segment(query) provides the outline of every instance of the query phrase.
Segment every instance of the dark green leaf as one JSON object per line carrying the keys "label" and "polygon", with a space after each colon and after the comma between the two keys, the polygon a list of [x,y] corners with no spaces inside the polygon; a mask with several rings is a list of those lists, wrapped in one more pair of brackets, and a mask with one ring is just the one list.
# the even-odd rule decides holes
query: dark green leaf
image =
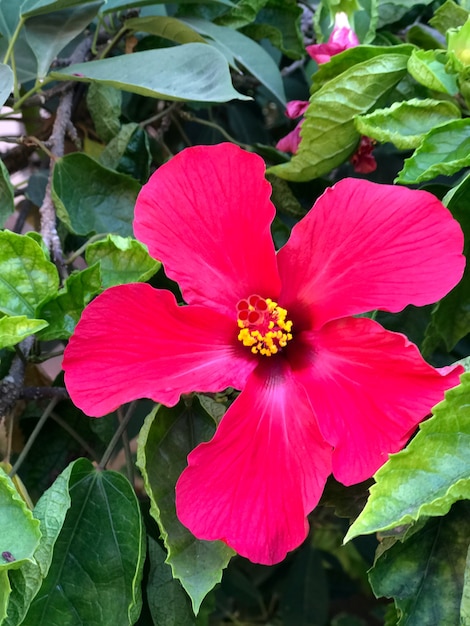
{"label": "dark green leaf", "polygon": [[94,123],[97,134],[104,142],[108,142],[119,133],[121,125],[120,120],[122,95],[121,91],[112,87],[97,82],[90,84],[87,92],[87,102],[88,108]]}
{"label": "dark green leaf", "polygon": [[187,464],[187,455],[197,444],[210,438],[214,431],[214,422],[201,407],[195,397],[190,407],[182,401],[174,408],[157,407],[149,414],[139,435],[138,450],[138,465],[143,475],[146,490],[151,500],[151,514],[158,523],[168,554],[167,562],[171,567],[175,578],[179,579],[192,600],[193,609],[196,614],[204,597],[221,580],[222,572],[235,552],[221,542],[199,541],[180,523],[176,515],[175,502],[175,484]]}
{"label": "dark green leaf", "polygon": [[56,267],[46,257],[42,249],[32,238],[3,230],[0,234],[0,311],[8,315],[15,316],[25,315],[29,318],[36,319],[36,307],[44,300],[54,294],[58,290],[59,279]]}
{"label": "dark green leaf", "polygon": [[443,35],[446,35],[449,28],[456,28],[463,25],[466,22],[470,12],[456,3],[452,0],[446,0],[442,6],[438,7],[433,16],[428,23]]}
{"label": "dark green leaf", "polygon": [[29,319],[24,316],[5,316],[0,318],[0,349],[18,344],[20,342],[25,338],[39,331],[47,326],[48,324],[44,319]]}
{"label": "dark green leaf", "polygon": [[[106,4],[103,8],[103,13],[114,11],[157,4],[165,4],[168,0],[107,0]],[[206,1],[230,6],[234,6],[232,0],[204,0]],[[202,0],[176,0],[176,4],[181,2],[188,3],[200,3]]]}
{"label": "dark green leaf", "polygon": [[153,621],[156,626],[195,626],[196,620],[190,602],[179,581],[173,578],[171,567],[165,561],[167,554],[156,541],[148,536],[150,568],[147,590],[147,597]]}
{"label": "dark green leaf", "polygon": [[140,587],[145,545],[140,509],[133,489],[123,475],[109,471],[96,471],[88,460],[82,459],[74,463],[69,483],[71,505],[56,541],[49,571],[25,618],[24,626],[50,626],[54,624],[101,626],[108,624],[115,626],[128,626],[137,620],[140,610]]}
{"label": "dark green leaf", "polygon": [[136,123],[123,124],[119,132],[109,143],[101,153],[99,159],[100,163],[110,169],[114,169],[120,173],[127,174],[145,183],[149,176],[151,157],[148,137],[146,132]]}
{"label": "dark green leaf", "polygon": [[[0,63],[0,106],[3,106],[13,89],[14,80],[14,76],[11,68],[7,65]],[[2,176],[4,176],[3,171],[4,167],[2,163]]]}
{"label": "dark green leaf", "polygon": [[144,245],[134,239],[112,235],[108,235],[106,239],[90,244],[86,250],[86,260],[89,265],[99,264],[101,272],[102,286],[106,288],[116,285],[134,282],[144,282],[150,279],[161,267],[161,263],[150,257]]}
{"label": "dark green leaf", "polygon": [[228,64],[223,55],[212,46],[199,43],[189,43],[184,45],[160,49],[149,50],[73,65],[61,70],[51,72],[50,76],[57,80],[73,80],[87,82],[97,81],[123,90],[155,98],[180,101],[215,102],[226,102],[236,98],[246,100],[250,98],[239,93],[232,86]]}
{"label": "dark green leaf", "polygon": [[421,143],[411,157],[405,160],[404,166],[395,181],[402,184],[414,184],[429,180],[439,175],[451,175],[470,165],[470,118],[459,120],[454,120],[433,129],[426,134]]}
{"label": "dark green leaf", "polygon": [[365,508],[350,528],[345,538],[345,542],[358,535],[387,530],[415,521],[425,516],[437,516],[446,514],[454,502],[463,498],[470,498],[470,459],[468,453],[470,446],[470,373],[465,373],[461,378],[461,385],[446,392],[445,399],[433,409],[433,417],[421,424],[418,433],[404,450],[391,456],[389,460],[375,475],[376,484],[371,487],[369,499]]}
{"label": "dark green leaf", "polygon": [[[14,210],[14,190],[10,180],[9,173],[2,160],[0,160],[0,228],[3,227],[4,223],[13,212]],[[2,79],[2,67],[8,67],[6,66],[0,66],[0,89],[1,91]],[[0,95],[0,102],[1,100],[1,93]]]}
{"label": "dark green leaf", "polygon": [[139,183],[131,178],[104,167],[94,160],[81,153],[72,153],[58,160],[54,168],[53,185],[52,191],[58,215],[70,231],[84,236],[97,233],[113,233],[125,236],[132,235],[132,224],[135,201],[140,188]]}
{"label": "dark green leaf", "polygon": [[94,265],[86,269],[72,273],[67,279],[63,288],[52,298],[39,307],[38,314],[48,322],[48,327],[38,335],[41,340],[47,340],[68,339],[72,334],[84,308],[101,289],[101,278],[99,265]]}
{"label": "dark green leaf", "polygon": [[353,66],[328,82],[311,96],[309,105],[301,131],[301,141],[298,152],[294,155],[290,162],[269,168],[268,172],[288,180],[305,181],[322,176],[345,161],[355,150],[360,136],[355,127],[354,116],[369,111],[379,99],[389,92],[401,79],[406,71],[407,56],[400,54],[388,54],[378,56]]}
{"label": "dark green leaf", "polygon": [[442,52],[437,52],[433,50],[413,50],[408,63],[408,71],[419,83],[432,90],[451,95],[457,95],[458,89],[455,75],[447,73],[445,63],[440,60]]}
{"label": "dark green leaf", "polygon": [[393,597],[401,616],[397,626],[450,625],[467,624],[468,612],[465,618],[461,612],[465,574],[468,578],[468,558],[470,530],[470,502],[457,502],[446,517],[430,519],[426,525],[402,543],[398,541],[379,557],[369,575],[371,585],[376,596]]}
{"label": "dark green leaf", "polygon": [[202,36],[179,19],[173,17],[149,16],[150,17],[132,18],[125,22],[125,26],[130,29],[136,31],[141,31],[161,37],[180,44],[193,43],[195,42],[206,43],[205,39]]}

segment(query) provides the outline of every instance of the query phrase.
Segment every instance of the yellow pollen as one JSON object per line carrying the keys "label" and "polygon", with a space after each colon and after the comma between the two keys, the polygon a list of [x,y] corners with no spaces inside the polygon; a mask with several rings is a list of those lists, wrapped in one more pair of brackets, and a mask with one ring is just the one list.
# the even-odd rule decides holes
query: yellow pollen
{"label": "yellow pollen", "polygon": [[292,321],[286,319],[288,312],[271,299],[265,299],[257,295],[252,295],[248,299],[240,301],[237,306],[238,316],[238,325],[240,329],[238,340],[251,349],[252,354],[260,354],[264,356],[271,356],[279,352],[292,338]]}

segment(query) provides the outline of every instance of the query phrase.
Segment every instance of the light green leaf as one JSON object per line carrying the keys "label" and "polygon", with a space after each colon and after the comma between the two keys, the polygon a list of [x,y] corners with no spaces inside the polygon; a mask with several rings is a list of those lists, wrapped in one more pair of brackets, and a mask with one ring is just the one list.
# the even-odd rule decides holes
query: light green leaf
{"label": "light green leaf", "polygon": [[121,112],[122,95],[121,91],[110,86],[98,82],[90,84],[87,93],[87,101],[88,109],[93,120],[96,131],[99,137],[105,142],[109,141],[118,134],[121,126],[120,118]]}
{"label": "light green leaf", "polygon": [[126,20],[124,26],[134,31],[141,31],[161,37],[182,44],[198,42],[202,43],[206,43],[205,39],[194,30],[179,19],[173,17],[149,16],[150,17],[133,18]]}
{"label": "light green leaf", "polygon": [[[44,14],[49,14],[56,11],[91,3],[96,3],[96,0],[24,0],[21,6],[21,16],[24,18],[29,18],[33,16]],[[102,4],[104,0],[100,0],[100,4]]]}
{"label": "light green leaf", "polygon": [[48,626],[55,624],[98,626],[109,624],[116,626],[128,626],[137,620],[141,607],[140,586],[145,548],[144,532],[139,505],[133,489],[124,476],[113,471],[97,471],[87,459],[81,459],[74,463],[69,482],[71,504],[55,543],[52,560],[46,578],[30,606],[24,621],[25,626]]}
{"label": "light green leaf", "polygon": [[456,28],[463,25],[466,22],[470,12],[457,4],[452,0],[446,0],[443,5],[439,6],[430,20],[429,19],[429,24],[443,35],[445,35],[450,28]]}
{"label": "light green leaf", "polygon": [[127,174],[144,183],[148,180],[150,170],[151,156],[148,136],[144,129],[137,123],[129,123],[123,125],[116,136],[112,139],[101,153],[99,157],[99,162],[106,167],[110,169],[114,169],[123,174]]}
{"label": "light green leaf", "polygon": [[[7,614],[7,607],[8,607],[11,590],[8,572],[7,570],[0,570],[0,620],[3,620]],[[0,623],[4,624],[2,621]]]}
{"label": "light green leaf", "polygon": [[198,540],[177,519],[175,505],[175,484],[187,464],[187,455],[197,444],[210,438],[214,431],[214,423],[201,407],[198,401],[194,398],[191,407],[182,402],[172,408],[158,406],[148,415],[140,432],[138,443],[137,463],[142,473],[146,490],[151,500],[151,515],[158,523],[168,554],[166,562],[171,566],[174,577],[180,580],[191,599],[193,608],[196,615],[204,596],[221,580],[222,572],[235,552],[222,542],[216,541],[212,542]]}
{"label": "light green leaf", "polygon": [[397,626],[421,626],[426,625],[465,626],[469,623],[464,620],[461,611],[461,604],[464,600],[464,583],[467,572],[470,530],[470,502],[457,502],[447,516],[428,520],[425,526],[416,532],[403,543],[397,541],[378,558],[369,575],[372,588],[376,596],[394,597],[400,617]]}
{"label": "light green leaf", "polygon": [[76,463],[81,464],[80,460],[72,463],[59,475],[50,488],[46,490],[37,503],[33,511],[33,516],[39,521],[42,537],[31,562],[27,562],[19,569],[12,571],[10,575],[12,590],[8,607],[8,618],[2,626],[16,626],[22,623],[29,606],[39,590],[44,579],[47,575],[52,559],[54,546],[64,523],[65,517],[71,503],[69,492],[69,482],[71,473]]}
{"label": "light green leaf", "polygon": [[36,319],[36,307],[44,300],[52,295],[58,290],[59,278],[56,267],[46,257],[39,244],[35,242],[32,238],[3,230],[0,234],[0,311],[8,315],[15,316],[24,315],[29,318]]}
{"label": "light green leaf", "polygon": [[14,81],[14,76],[11,68],[7,65],[0,63],[0,106],[2,106],[10,95],[13,89]]}
{"label": "light green leaf", "polygon": [[44,319],[29,319],[25,316],[5,316],[0,319],[0,349],[7,347],[13,346],[17,344],[27,337],[46,327],[48,324]]}
{"label": "light green leaf", "polygon": [[[3,227],[4,223],[13,212],[14,210],[14,190],[10,180],[9,173],[2,160],[0,160],[0,228]],[[2,76],[1,65],[0,68],[0,84],[1,86]]]}
{"label": "light green leaf", "polygon": [[[123,90],[142,95],[166,100],[208,102],[226,102],[234,99],[249,100],[250,98],[239,93],[232,86],[228,65],[223,55],[213,47],[199,43],[189,43],[184,45],[138,52],[70,66],[61,70],[51,72],[50,76],[57,80],[72,80],[86,82],[97,81]],[[153,68],[149,73],[148,68]]]}
{"label": "light green leaf", "polygon": [[433,417],[420,425],[419,432],[404,450],[391,456],[389,460],[375,475],[376,484],[371,487],[369,499],[363,511],[351,526],[345,538],[345,542],[359,535],[388,530],[415,521],[424,516],[437,516],[446,514],[455,501],[465,498],[470,499],[470,459],[468,453],[470,446],[470,373],[464,373],[461,378],[461,384],[445,393],[445,400],[432,409]]}
{"label": "light green leaf", "polygon": [[41,535],[39,522],[34,518],[30,510],[18,493],[12,481],[4,471],[0,468],[0,525],[1,529],[0,538],[0,571],[19,568],[27,561],[31,559],[39,543]]}
{"label": "light green leaf", "polygon": [[309,105],[301,130],[301,142],[298,151],[288,163],[277,165],[268,169],[268,173],[293,181],[305,181],[322,176],[341,164],[354,152],[360,137],[353,121],[356,115],[369,111],[379,99],[389,92],[399,82],[406,72],[407,56],[402,54],[387,54],[378,56],[353,66],[328,82],[311,96]]}
{"label": "light green leaf", "polygon": [[145,246],[133,238],[125,238],[114,235],[108,235],[106,239],[90,244],[85,251],[86,260],[89,265],[99,264],[101,272],[102,286],[106,288],[116,285],[134,282],[144,282],[150,279],[161,267],[161,263],[150,257]]}
{"label": "light green leaf", "polygon": [[73,153],[57,160],[54,170],[52,193],[59,217],[70,231],[84,236],[97,233],[114,233],[124,236],[132,235],[132,224],[135,201],[141,186],[136,180],[104,167],[94,160],[81,153]]}
{"label": "light green leaf", "polygon": [[373,138],[381,142],[390,142],[400,149],[416,148],[422,141],[425,135],[434,128],[450,121],[461,117],[460,111],[452,102],[427,99],[422,100],[412,99],[411,100],[393,103],[390,108],[376,110],[369,114],[356,117],[355,122],[357,130],[362,134]]}
{"label": "light green leaf", "polygon": [[414,184],[429,180],[439,175],[451,175],[470,165],[470,118],[449,122],[431,130],[424,137],[421,144],[410,158],[406,159],[403,168],[394,182],[405,184]]}
{"label": "light green leaf", "polygon": [[196,18],[184,18],[184,22],[188,24],[198,32],[210,38],[209,42],[224,54],[228,62],[233,64],[233,59],[251,73],[254,77],[276,97],[281,104],[285,104],[286,100],[280,71],[273,59],[260,45],[234,29],[228,27],[218,26],[208,21]]}
{"label": "light green leaf", "polygon": [[415,80],[429,89],[454,96],[459,92],[455,75],[447,73],[445,64],[439,60],[444,53],[431,50],[413,50],[408,63],[408,70]]}
{"label": "light green leaf", "polygon": [[[168,0],[106,0],[106,4],[103,8],[103,13],[114,11],[157,4],[166,4]],[[233,2],[230,0],[204,0],[209,3],[216,3],[229,6],[233,6]],[[177,0],[173,4],[186,3],[200,3],[202,0]]]}
{"label": "light green leaf", "polygon": [[67,279],[62,289],[52,298],[39,307],[38,314],[48,322],[48,327],[38,335],[41,340],[46,340],[68,339],[72,334],[84,308],[101,289],[101,280],[100,269],[98,264],[83,270],[72,273]]}
{"label": "light green leaf", "polygon": [[38,61],[37,75],[40,80],[45,77],[52,62],[65,47],[69,43],[83,31],[94,18],[103,2],[103,0],[93,2],[89,1],[82,6],[78,6],[35,16],[28,19],[24,27],[26,38]]}

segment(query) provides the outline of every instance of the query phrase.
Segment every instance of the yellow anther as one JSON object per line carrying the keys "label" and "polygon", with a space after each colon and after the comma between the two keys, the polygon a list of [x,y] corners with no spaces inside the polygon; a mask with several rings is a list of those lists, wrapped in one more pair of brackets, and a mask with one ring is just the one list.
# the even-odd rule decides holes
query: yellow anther
{"label": "yellow anther", "polygon": [[252,353],[267,356],[271,356],[278,353],[280,349],[284,348],[292,338],[292,321],[286,319],[287,311],[281,307],[274,301],[270,299],[264,299],[254,294],[247,299],[239,302],[237,307],[239,316],[237,323],[240,330],[238,338],[245,346],[250,347]]}

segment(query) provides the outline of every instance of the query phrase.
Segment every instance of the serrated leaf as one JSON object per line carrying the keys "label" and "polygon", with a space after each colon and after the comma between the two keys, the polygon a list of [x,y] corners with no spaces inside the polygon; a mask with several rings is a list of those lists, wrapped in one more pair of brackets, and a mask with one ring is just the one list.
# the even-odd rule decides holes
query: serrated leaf
{"label": "serrated leaf", "polygon": [[52,192],[58,215],[70,231],[84,236],[97,233],[113,233],[125,236],[133,235],[132,224],[135,201],[141,186],[138,182],[131,178],[104,167],[94,160],[81,153],[73,153],[57,160],[54,170]]}
{"label": "serrated leaf", "polygon": [[429,20],[429,24],[443,35],[445,36],[449,28],[456,28],[463,25],[467,20],[468,16],[470,15],[469,11],[455,3],[453,0],[446,0],[442,6],[438,7],[431,19]]}
{"label": "serrated leaf", "polygon": [[5,316],[0,319],[0,349],[7,347],[13,346],[17,344],[27,337],[39,331],[47,326],[48,324],[44,319],[29,319],[25,316]]}
{"label": "serrated leaf", "polygon": [[90,83],[86,96],[88,109],[92,118],[97,134],[104,142],[108,142],[118,134],[121,126],[120,119],[121,111],[122,95],[121,91],[110,86],[99,83]]}
{"label": "serrated leaf", "polygon": [[99,157],[99,162],[106,167],[110,169],[114,169],[120,173],[127,174],[144,183],[148,180],[150,168],[151,158],[149,142],[147,133],[136,123],[129,123],[123,125],[116,136],[112,139],[101,153]]}
{"label": "serrated leaf", "polygon": [[69,492],[69,484],[70,476],[75,464],[82,461],[74,461],[60,474],[49,489],[44,492],[33,511],[34,518],[39,520],[42,537],[38,546],[34,553],[32,561],[24,564],[21,568],[10,573],[10,579],[12,590],[8,607],[8,618],[2,626],[16,626],[22,623],[31,602],[39,590],[48,572],[52,559],[54,546],[64,523],[65,517],[71,503]]}
{"label": "serrated leaf", "polygon": [[395,55],[387,55],[378,56],[349,68],[338,76],[327,83],[310,97],[310,101],[301,130],[301,141],[298,151],[289,162],[269,168],[267,172],[292,181],[305,181],[322,176],[341,164],[354,152],[360,136],[355,127],[354,116],[369,111],[379,99],[390,91],[399,82],[406,72],[407,56],[399,54]]}
{"label": "serrated leaf", "polygon": [[376,110],[369,114],[356,117],[355,122],[357,130],[363,135],[371,137],[383,143],[390,142],[400,149],[416,148],[422,141],[426,133],[438,126],[461,117],[460,111],[452,102],[427,99],[422,100],[413,99],[394,103],[389,108]]}
{"label": "serrated leaf", "polygon": [[229,27],[218,26],[208,21],[196,18],[184,18],[184,22],[202,34],[210,38],[209,42],[224,54],[228,62],[233,65],[233,59],[249,71],[267,89],[274,95],[281,104],[285,104],[286,99],[280,70],[268,52],[258,44],[241,33]]}
{"label": "serrated leaf", "polygon": [[57,56],[65,47],[69,43],[82,32],[94,18],[104,0],[90,1],[86,3],[80,3],[84,6],[77,6],[33,16],[28,19],[24,27],[25,36],[38,61],[37,72],[37,78],[42,79],[46,76],[51,64]]}
{"label": "serrated leaf", "polygon": [[154,624],[161,626],[196,626],[196,620],[190,602],[179,581],[173,578],[171,568],[165,561],[167,554],[156,541],[148,537],[150,568],[147,590],[147,597],[150,611]]}
{"label": "serrated leaf", "polygon": [[[461,339],[470,332],[470,263],[467,262],[462,279],[454,289],[436,304],[432,312],[430,324],[426,330],[422,350],[424,356],[430,356],[436,348],[443,346],[450,352],[457,343]],[[470,175],[467,175],[461,183],[454,188],[444,197],[443,202],[460,224],[465,236],[464,253],[468,260],[470,253],[470,213],[468,209],[470,200]]]}
{"label": "serrated leaf", "polygon": [[62,289],[52,298],[39,307],[38,314],[48,322],[48,326],[39,334],[39,338],[44,341],[62,339],[68,339],[72,334],[84,308],[101,289],[101,278],[99,265],[94,265],[83,270],[72,273],[67,279]]}
{"label": "serrated leaf", "polygon": [[191,599],[193,608],[196,615],[204,596],[221,580],[222,572],[235,552],[220,541],[204,541],[196,539],[177,519],[175,505],[175,484],[187,464],[187,455],[197,444],[210,438],[214,431],[214,423],[201,407],[198,401],[194,398],[190,407],[182,401],[173,408],[158,406],[148,415],[140,432],[138,443],[137,464],[143,475],[145,487],[151,501],[151,514],[158,523],[168,554],[166,562],[171,566],[174,577],[178,578]]}
{"label": "serrated leaf", "polygon": [[[196,43],[189,43],[180,46],[142,51],[80,64],[74,64],[64,69],[50,72],[50,77],[59,80],[70,80],[86,82],[98,82],[141,95],[168,100],[206,102],[227,102],[233,99],[250,100],[248,96],[239,93],[233,87],[227,62],[223,55],[213,47],[206,44]],[[153,68],[150,73],[147,68]]]}
{"label": "serrated leaf", "polygon": [[[3,227],[4,223],[13,212],[15,207],[14,202],[14,190],[10,180],[9,172],[0,158],[0,228]],[[0,68],[0,91],[2,84],[2,76],[1,65]]]}
{"label": "serrated leaf", "polygon": [[141,31],[161,37],[182,44],[198,42],[202,43],[206,43],[205,39],[197,32],[179,19],[173,17],[151,16],[146,17],[134,18],[126,20],[124,26],[134,31]]}
{"label": "serrated leaf", "polygon": [[0,63],[0,106],[2,106],[10,95],[13,89],[14,81],[14,76],[11,68],[7,65]]}
{"label": "serrated leaf", "polygon": [[24,315],[29,318],[36,319],[36,307],[44,300],[54,294],[58,290],[59,279],[56,267],[46,257],[40,246],[32,238],[3,230],[0,234],[0,311],[8,315],[15,316]]}
{"label": "serrated leaf", "polygon": [[439,60],[443,53],[432,50],[413,50],[408,63],[408,70],[415,80],[429,89],[454,96],[459,92],[455,75],[447,73],[445,64]]}
{"label": "serrated leaf", "polygon": [[49,571],[23,622],[24,626],[49,626],[53,624],[77,624],[91,626],[102,626],[107,623],[116,626],[128,626],[137,620],[141,606],[140,589],[145,546],[143,526],[138,502],[132,487],[123,475],[110,471],[97,471],[87,459],[81,459],[74,463],[69,482],[71,504],[56,541]]}
{"label": "serrated leaf", "polygon": [[397,626],[449,625],[468,624],[462,618],[461,608],[469,547],[470,527],[470,502],[457,502],[447,516],[428,520],[427,524],[403,543],[398,541],[380,556],[369,574],[371,585],[376,596],[394,597],[400,616]]}
{"label": "serrated leaf", "polygon": [[2,530],[0,534],[0,572],[21,567],[27,561],[31,559],[39,543],[41,536],[39,528],[39,523],[33,516],[30,510],[18,493],[12,481],[4,471],[0,468],[0,526]]}
{"label": "serrated leaf", "polygon": [[388,530],[415,521],[424,516],[437,516],[446,514],[455,501],[465,498],[470,498],[470,459],[468,453],[470,446],[470,372],[462,375],[460,385],[446,392],[445,399],[432,410],[433,417],[421,424],[418,433],[406,448],[397,454],[391,455],[389,461],[382,466],[374,476],[376,484],[371,487],[369,499],[363,511],[351,526],[345,538],[345,542],[359,535]]}
{"label": "serrated leaf", "polygon": [[88,265],[99,264],[101,274],[102,286],[106,288],[116,285],[134,282],[144,282],[150,279],[161,267],[161,263],[152,258],[143,244],[132,238],[125,238],[114,235],[108,235],[105,239],[91,244],[87,247],[85,255]]}
{"label": "serrated leaf", "polygon": [[429,180],[439,175],[451,175],[470,165],[470,119],[466,118],[449,122],[431,130],[425,135],[420,146],[415,151],[412,156],[405,160],[403,169],[399,173],[394,182],[405,184],[414,184]]}

